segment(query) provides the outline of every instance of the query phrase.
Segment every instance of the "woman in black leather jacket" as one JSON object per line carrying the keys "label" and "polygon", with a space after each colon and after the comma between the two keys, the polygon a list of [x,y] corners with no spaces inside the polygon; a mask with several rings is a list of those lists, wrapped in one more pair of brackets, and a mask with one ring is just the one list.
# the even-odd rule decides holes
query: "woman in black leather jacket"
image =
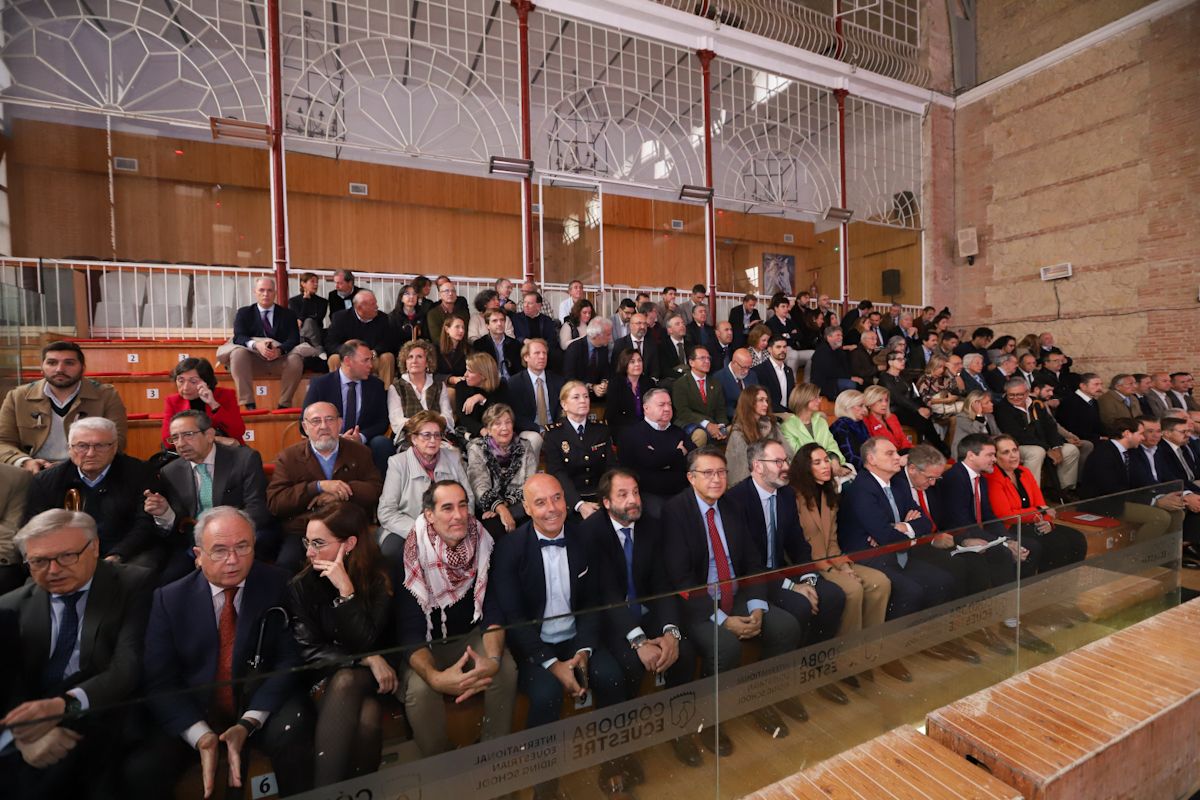
{"label": "woman in black leather jacket", "polygon": [[317,757],[313,776],[319,787],[378,770],[381,759],[383,709],[375,694],[390,694],[397,688],[397,676],[391,665],[380,654],[362,656],[388,646],[392,629],[392,591],[386,564],[371,533],[367,514],[357,505],[333,501],[317,512],[309,521],[303,542],[309,563],[289,584],[289,603],[293,632],[306,662],[323,666],[315,739]]}

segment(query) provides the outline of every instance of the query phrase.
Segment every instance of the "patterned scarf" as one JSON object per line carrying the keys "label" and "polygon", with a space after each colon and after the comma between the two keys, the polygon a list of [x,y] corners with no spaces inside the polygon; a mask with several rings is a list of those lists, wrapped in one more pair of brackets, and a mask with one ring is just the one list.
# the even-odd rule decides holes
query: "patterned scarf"
{"label": "patterned scarf", "polygon": [[422,455],[416,447],[412,447],[412,453],[420,465],[425,471],[431,481],[436,481],[435,472],[441,453],[440,446],[438,451],[434,454],[432,458],[427,458]]}
{"label": "patterned scarf", "polygon": [[488,580],[488,572],[493,544],[492,538],[474,517],[468,517],[467,534],[457,546],[452,549],[435,533],[423,514],[418,517],[414,528],[406,539],[403,556],[404,564],[404,585],[416,600],[427,618],[426,641],[432,641],[432,610],[441,609],[441,638],[447,638],[446,610],[462,599],[474,585],[474,612],[471,622],[478,622],[481,618]]}

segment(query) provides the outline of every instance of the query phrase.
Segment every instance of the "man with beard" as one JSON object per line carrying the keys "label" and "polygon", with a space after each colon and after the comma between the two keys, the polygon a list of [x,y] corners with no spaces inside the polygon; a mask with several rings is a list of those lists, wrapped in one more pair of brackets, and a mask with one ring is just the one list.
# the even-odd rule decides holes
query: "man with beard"
{"label": "man with beard", "polygon": [[68,459],[67,432],[73,422],[84,417],[104,417],[116,423],[118,449],[123,452],[126,440],[127,417],[124,405],[113,387],[85,378],[85,359],[82,349],[75,342],[57,341],[44,346],[41,353],[43,378],[10,390],[0,407],[0,462],[15,465],[34,473]]}

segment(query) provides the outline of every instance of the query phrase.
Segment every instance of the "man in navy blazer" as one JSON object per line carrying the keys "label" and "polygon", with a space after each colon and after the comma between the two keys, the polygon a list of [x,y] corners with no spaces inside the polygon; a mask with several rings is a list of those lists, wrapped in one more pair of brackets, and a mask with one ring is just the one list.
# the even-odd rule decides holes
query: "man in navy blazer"
{"label": "man in navy blazer", "polygon": [[[863,445],[862,454],[864,468],[856,478],[844,487],[838,515],[838,538],[841,549],[847,554],[904,542],[932,533],[931,522],[920,511],[910,492],[902,491],[903,483],[894,480],[902,469],[900,456],[893,443],[882,437],[872,437]],[[902,549],[867,559],[861,563],[883,571],[893,583],[887,618],[892,619],[938,605],[954,596],[956,583],[953,576]]]}
{"label": "man in navy blazer", "polygon": [[294,393],[303,373],[305,356],[317,354],[316,348],[301,342],[297,317],[287,307],[275,305],[276,287],[274,278],[262,278],[255,282],[256,303],[238,309],[235,319],[232,341],[219,349],[217,357],[230,371],[237,391],[239,404],[249,409],[254,409],[253,379],[256,374],[281,378],[279,408],[291,407]]}
{"label": "man in navy blazer", "polygon": [[1056,412],[1056,417],[1060,425],[1079,438],[1097,443],[1105,434],[1101,420],[1097,400],[1105,391],[1104,383],[1100,377],[1094,373],[1085,373],[1080,376],[1080,383],[1078,389],[1062,397]]}
{"label": "man in navy blazer", "polygon": [[628,325],[629,330],[628,334],[615,340],[612,346],[612,357],[611,362],[615,372],[619,357],[624,350],[636,349],[642,356],[644,374],[654,380],[660,378],[660,367],[658,353],[658,345],[648,334],[648,326],[645,314],[635,313],[630,319]]}
{"label": "man in navy blazer", "polygon": [[502,379],[507,379],[521,369],[521,342],[505,333],[505,326],[508,321],[507,315],[498,309],[489,309],[482,312],[488,329],[488,334],[475,339],[472,346],[475,352],[490,354],[496,361]]}
{"label": "man in navy blazer", "polygon": [[528,291],[523,294],[521,310],[511,316],[514,337],[524,345],[529,339],[538,338],[546,341],[551,364],[557,369],[561,369],[562,352],[559,343],[558,326],[552,318],[542,312],[543,302],[542,294],[535,291]]}
{"label": "man in navy blazer", "polygon": [[[314,402],[329,402],[337,408],[342,418],[341,436],[354,439],[370,447],[373,460],[381,476],[386,476],[388,458],[396,452],[391,438],[386,435],[389,424],[387,408],[386,388],[381,380],[372,374],[372,350],[363,340],[349,339],[339,348],[340,364],[336,370],[310,381],[304,400],[305,409]],[[352,392],[355,399],[353,414],[345,405]]]}
{"label": "man in navy blazer", "polygon": [[[764,572],[764,563],[738,505],[726,495],[728,473],[723,452],[707,445],[691,452],[688,457],[688,488],[666,502],[662,519],[671,521],[664,538],[665,567],[670,591],[690,591],[683,603],[684,633],[700,653],[703,676],[734,669],[740,663],[742,640],[759,639],[762,645],[760,656],[764,660],[795,649],[800,643],[802,631],[794,616],[769,604],[766,583],[737,581]],[[770,705],[751,714],[762,731],[786,736],[789,728]],[[732,745],[725,733],[710,726],[701,731],[701,742],[710,750],[724,755],[732,751]],[[794,716],[799,719],[807,718],[800,707]],[[695,587],[708,585],[708,591],[695,591]],[[789,706],[780,704],[785,712],[792,713]]]}
{"label": "man in navy blazer", "polygon": [[[494,552],[491,573],[497,579],[491,588],[508,628],[506,642],[518,666],[518,687],[530,699],[526,729],[556,721],[561,717],[564,693],[581,699],[593,691],[597,708],[628,700],[621,668],[602,643],[602,625],[609,612],[592,610],[603,606],[602,574],[588,541],[577,531],[568,527],[566,497],[557,478],[540,472],[524,482],[524,507],[530,519],[502,539]],[[626,759],[605,763],[599,774],[602,788],[639,770]],[[582,686],[577,678],[583,673],[587,679]]]}
{"label": "man in navy blazer", "polygon": [[[751,469],[750,476],[730,488],[727,495],[741,511],[745,523],[767,571],[781,569],[787,565],[802,566],[812,562],[811,548],[803,532],[797,511],[795,491],[788,484],[790,462],[781,443],[761,438],[749,446],[747,456]],[[806,570],[768,582],[768,600],[795,616],[802,629],[801,644],[805,645],[831,638],[837,631],[845,604],[845,594],[834,582],[821,579],[815,570]],[[775,519],[771,522],[768,512],[773,506]]]}
{"label": "man in navy blazer", "polygon": [[796,378],[793,368],[786,364],[788,349],[787,341],[780,336],[772,335],[768,349],[769,357],[754,369],[758,384],[765,387],[770,397],[773,411],[777,413],[789,413],[788,403],[790,395],[796,384]]}
{"label": "man in navy blazer", "polygon": [[[220,505],[202,514],[196,523],[196,557],[199,570],[155,591],[146,634],[143,664],[147,704],[164,733],[138,750],[126,765],[125,789],[129,796],[143,797],[167,795],[198,750],[206,791],[226,778],[217,774],[218,756],[228,754],[230,785],[240,786],[243,750],[248,740],[270,756],[281,796],[309,790],[312,782],[312,721],[302,677],[287,671],[300,663],[300,654],[283,609],[289,574],[279,569],[254,560],[254,525],[243,511]],[[222,648],[221,631],[227,624],[234,629],[231,648]],[[253,669],[269,676],[251,681]],[[257,655],[264,660],[255,668],[250,665]]]}
{"label": "man in navy blazer", "polygon": [[1118,419],[1108,431],[1109,438],[1098,443],[1085,465],[1080,481],[1080,495],[1090,500],[1080,509],[1114,517],[1140,526],[1135,539],[1142,541],[1162,535],[1173,525],[1171,514],[1187,508],[1186,496],[1177,491],[1158,495],[1149,490],[1138,492],[1133,490],[1145,488],[1145,476],[1140,476],[1132,469],[1133,451],[1140,448],[1143,438],[1143,424],[1140,420]]}
{"label": "man in navy blazer", "polygon": [[[549,351],[547,343],[540,339],[529,339],[522,345],[521,356],[526,368],[510,377],[506,386],[516,416],[515,423],[518,431],[528,431],[543,433],[546,427],[557,420],[560,414],[560,392],[565,382],[563,378],[547,369]],[[539,380],[545,391],[546,417],[544,421],[538,419],[537,396]]]}
{"label": "man in navy blazer", "polygon": [[1200,463],[1188,447],[1188,420],[1174,417],[1164,417],[1162,421],[1163,437],[1155,452],[1155,462],[1159,481],[1180,481],[1186,491],[1192,492],[1181,496],[1187,508],[1184,519],[1183,528],[1185,543],[1185,554],[1194,560],[1200,555]]}
{"label": "man in navy blazer", "polygon": [[741,393],[745,387],[759,385],[758,375],[753,368],[752,356],[747,348],[740,348],[733,351],[728,364],[716,373],[716,377],[722,389],[726,402],[727,415],[729,419],[734,419],[736,406]]}

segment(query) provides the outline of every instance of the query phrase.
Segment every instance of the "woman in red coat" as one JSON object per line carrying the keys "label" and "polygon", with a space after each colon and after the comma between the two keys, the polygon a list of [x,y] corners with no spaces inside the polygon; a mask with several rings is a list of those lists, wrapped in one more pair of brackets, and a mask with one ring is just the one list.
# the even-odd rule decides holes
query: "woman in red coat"
{"label": "woman in red coat", "polygon": [[897,416],[890,411],[890,394],[887,388],[880,386],[871,386],[864,390],[864,399],[868,409],[868,414],[863,421],[871,437],[883,437],[892,442],[902,455],[914,446],[904,432]]}
{"label": "woman in red coat", "polygon": [[212,365],[204,358],[189,357],[180,361],[171,372],[178,393],[165,398],[162,437],[164,447],[171,449],[168,439],[171,418],[177,413],[189,409],[203,411],[210,419],[217,434],[217,441],[232,445],[242,444],[246,427],[239,411],[236,392],[231,389],[218,387]]}
{"label": "woman in red coat", "polygon": [[990,473],[985,473],[990,504],[995,515],[1008,527],[1013,528],[1019,515],[1021,523],[1021,538],[1039,541],[1042,550],[1038,572],[1043,572],[1084,560],[1087,550],[1087,540],[1081,532],[1073,528],[1055,523],[1056,512],[1048,506],[1037,482],[1031,472],[1021,464],[1018,442],[1006,433],[993,437],[997,452],[995,467]]}

